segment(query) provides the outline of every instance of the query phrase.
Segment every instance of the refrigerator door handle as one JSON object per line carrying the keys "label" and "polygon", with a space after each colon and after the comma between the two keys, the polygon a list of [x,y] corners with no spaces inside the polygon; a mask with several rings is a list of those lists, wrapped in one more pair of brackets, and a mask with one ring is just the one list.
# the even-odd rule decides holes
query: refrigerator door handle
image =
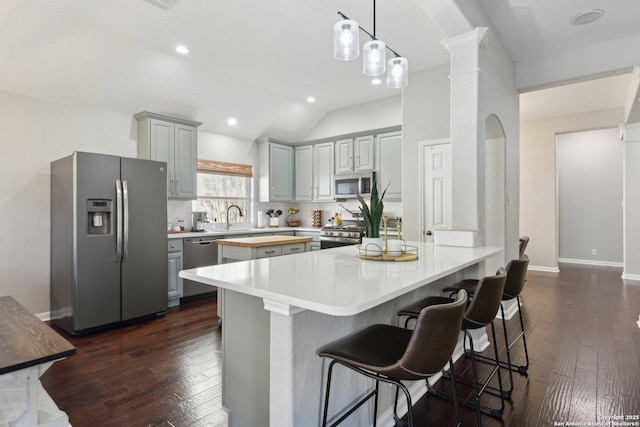
{"label": "refrigerator door handle", "polygon": [[123,195],[124,217],[124,221],[123,232],[124,236],[122,261],[126,263],[128,256],[128,251],[129,229],[129,202],[127,180],[122,181]]}
{"label": "refrigerator door handle", "polygon": [[116,185],[116,262],[121,262],[122,258],[122,251],[123,229],[123,211],[122,188],[122,183],[120,180],[116,180],[115,187]]}

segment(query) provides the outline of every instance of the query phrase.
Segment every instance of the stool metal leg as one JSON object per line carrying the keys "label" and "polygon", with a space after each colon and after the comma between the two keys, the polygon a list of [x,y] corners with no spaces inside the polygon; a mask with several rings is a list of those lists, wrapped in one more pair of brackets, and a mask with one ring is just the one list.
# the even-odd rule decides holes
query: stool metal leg
{"label": "stool metal leg", "polygon": [[455,411],[456,411],[457,423],[456,427],[461,427],[462,424],[461,419],[461,415],[458,398],[457,388],[456,381],[455,370],[452,358],[451,357],[449,362],[450,366],[450,373],[452,384],[453,396]]}
{"label": "stool metal leg", "polygon": [[518,367],[518,371],[522,374],[526,375],[529,367],[529,356],[527,347],[525,329],[522,314],[520,301],[518,296],[518,311],[521,329],[521,334],[513,341],[512,346],[522,335],[523,344],[526,360],[526,365],[522,366],[522,365]]}
{"label": "stool metal leg", "polygon": [[[511,385],[510,389],[505,392],[505,397],[510,398],[512,392],[514,388],[513,383],[513,377],[511,372],[516,372],[526,377],[528,376],[529,358],[523,319],[520,305],[518,299],[518,311],[521,329],[521,330],[517,337],[511,342],[508,341],[508,335],[505,317],[504,314],[504,310],[501,305],[501,311],[505,340],[505,345],[507,358],[507,362],[500,361],[500,365],[504,368],[509,370],[509,373]],[[520,338],[522,338],[526,361],[526,365],[515,366],[511,361],[510,350],[516,344]],[[494,359],[484,356],[478,355],[477,358],[482,361],[487,362],[494,363]]]}
{"label": "stool metal leg", "polygon": [[[394,401],[394,419],[396,426],[404,427],[406,426],[410,427],[414,427],[413,420],[413,415],[411,397],[409,392],[407,388],[401,383],[397,383]],[[407,410],[408,423],[403,422],[397,414],[397,402],[399,391],[401,388],[406,397],[408,412]]]}
{"label": "stool metal leg", "polygon": [[[512,370],[512,364],[510,354],[510,345],[508,339],[507,325],[506,324],[504,309],[502,305],[500,307],[504,335],[505,345],[507,360],[507,368],[509,377],[510,385],[509,389],[505,391],[505,397],[509,399],[511,396],[514,389],[514,384]],[[497,359],[497,362],[500,363],[499,359]]]}
{"label": "stool metal leg", "polygon": [[475,352],[473,346],[473,339],[469,332],[465,329],[465,336],[468,336],[470,344],[471,357],[472,363],[472,371],[474,379],[474,387],[475,401],[476,411],[477,415],[478,427],[482,427],[482,420],[480,404],[480,393],[478,389],[478,384],[477,380],[478,376],[477,371],[475,356]]}
{"label": "stool metal leg", "polygon": [[332,372],[333,367],[336,362],[337,361],[333,360],[330,363],[328,370],[327,378],[327,382],[325,396],[325,401],[323,413],[322,427],[326,427],[327,423],[328,408],[331,382]]}
{"label": "stool metal leg", "polygon": [[[373,427],[376,427],[377,421],[378,398],[380,381],[396,385],[396,397],[394,403],[394,416],[399,423],[404,424],[397,415],[397,397],[400,389],[402,390],[406,397],[408,408],[408,416],[409,420],[408,427],[414,427],[411,397],[407,387],[398,380],[396,380],[369,372],[363,369],[346,365],[342,365],[357,372],[375,380],[375,389],[368,394],[352,407],[337,420],[329,426],[334,427],[338,425],[364,404],[372,397],[374,397],[374,402]],[[328,368],[327,381],[327,387],[325,395],[325,400],[322,423],[322,427],[327,427],[328,405],[329,401],[331,380],[333,367],[337,363],[341,363],[337,360],[332,360]]]}

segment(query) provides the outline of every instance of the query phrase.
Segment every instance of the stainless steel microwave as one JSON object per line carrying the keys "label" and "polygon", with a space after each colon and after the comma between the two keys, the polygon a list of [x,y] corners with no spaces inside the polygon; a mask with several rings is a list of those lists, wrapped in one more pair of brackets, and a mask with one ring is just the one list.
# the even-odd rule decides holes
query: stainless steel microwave
{"label": "stainless steel microwave", "polygon": [[334,175],[334,197],[337,199],[354,198],[358,195],[365,197],[370,196],[373,184],[374,171],[367,173],[350,174],[340,175]]}

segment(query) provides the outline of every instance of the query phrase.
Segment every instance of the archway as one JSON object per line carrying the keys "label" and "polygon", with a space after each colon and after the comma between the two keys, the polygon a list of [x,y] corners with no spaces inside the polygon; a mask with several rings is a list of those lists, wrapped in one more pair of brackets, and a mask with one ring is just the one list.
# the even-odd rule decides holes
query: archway
{"label": "archway", "polygon": [[482,231],[481,242],[489,246],[496,246],[505,248],[506,242],[506,137],[501,121],[495,114],[490,114],[485,121],[485,134],[484,143],[480,150],[485,155],[479,157],[481,164],[479,169],[483,185],[479,191],[485,200],[480,206],[482,211],[480,224],[484,224],[484,227],[479,227]]}

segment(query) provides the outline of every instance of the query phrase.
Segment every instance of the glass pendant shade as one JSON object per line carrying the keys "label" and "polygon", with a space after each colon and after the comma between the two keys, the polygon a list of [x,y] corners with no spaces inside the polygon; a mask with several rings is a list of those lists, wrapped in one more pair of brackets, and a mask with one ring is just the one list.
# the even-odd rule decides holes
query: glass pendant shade
{"label": "glass pendant shade", "polygon": [[350,20],[343,20],[336,23],[333,30],[334,38],[334,57],[339,60],[346,61],[353,60],[359,56],[359,27],[356,21]]}
{"label": "glass pendant shade", "polygon": [[384,42],[377,40],[373,40],[364,44],[363,49],[363,73],[368,76],[377,76],[385,73],[386,67],[386,46]]}
{"label": "glass pendant shade", "polygon": [[408,83],[408,62],[406,58],[400,57],[396,57],[389,60],[387,64],[387,87],[392,88],[400,88],[405,87]]}

